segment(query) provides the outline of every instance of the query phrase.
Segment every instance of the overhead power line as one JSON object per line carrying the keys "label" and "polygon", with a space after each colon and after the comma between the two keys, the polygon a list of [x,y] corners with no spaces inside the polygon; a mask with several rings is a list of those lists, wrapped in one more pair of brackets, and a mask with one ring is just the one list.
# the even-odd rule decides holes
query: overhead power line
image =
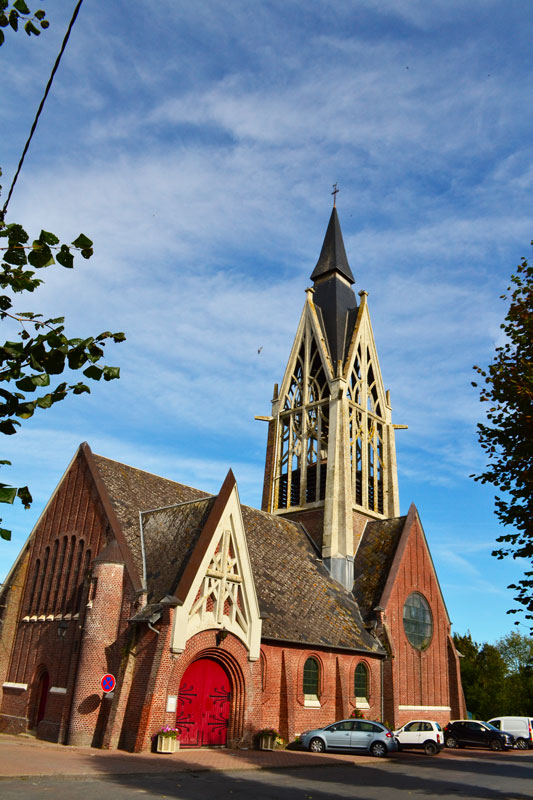
{"label": "overhead power line", "polygon": [[9,189],[6,200],[0,212],[0,222],[4,221],[8,206],[10,200],[32,138],[36,129],[38,121],[52,85],[54,77],[56,73],[70,36],[73,27],[78,15],[83,0],[78,0],[71,19],[60,50],[54,65],[43,96],[34,119],[28,138],[25,145],[15,174]]}

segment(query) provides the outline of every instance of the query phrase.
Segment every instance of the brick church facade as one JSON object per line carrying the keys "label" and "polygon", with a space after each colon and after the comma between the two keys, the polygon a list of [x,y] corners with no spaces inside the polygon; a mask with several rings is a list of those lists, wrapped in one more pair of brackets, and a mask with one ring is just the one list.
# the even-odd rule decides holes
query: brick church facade
{"label": "brick church facade", "polygon": [[[39,737],[57,742],[141,751],[151,748],[152,737],[163,725],[179,726],[182,746],[249,746],[260,729],[273,726],[288,741],[307,729],[350,716],[355,710],[395,727],[416,716],[444,722],[465,715],[458,657],[451,638],[450,622],[416,506],[400,517],[394,435],[389,394],[384,389],[364,291],[356,298],[337,213],[334,207],[282,383],[275,386],[268,435],[262,510],[242,506],[231,469],[215,496],[94,454],[86,443],[80,446],[4,583],[1,593],[0,731],[35,730]],[[104,694],[99,681],[108,672],[116,677],[115,691]]]}

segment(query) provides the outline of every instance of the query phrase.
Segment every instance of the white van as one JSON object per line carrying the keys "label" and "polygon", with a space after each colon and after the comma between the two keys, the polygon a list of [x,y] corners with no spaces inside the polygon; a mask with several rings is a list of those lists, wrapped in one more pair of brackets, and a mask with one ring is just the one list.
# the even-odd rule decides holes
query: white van
{"label": "white van", "polygon": [[533,747],[533,718],[528,717],[508,716],[504,716],[490,719],[488,723],[501,730],[510,733],[515,737],[515,746],[520,749],[525,749]]}

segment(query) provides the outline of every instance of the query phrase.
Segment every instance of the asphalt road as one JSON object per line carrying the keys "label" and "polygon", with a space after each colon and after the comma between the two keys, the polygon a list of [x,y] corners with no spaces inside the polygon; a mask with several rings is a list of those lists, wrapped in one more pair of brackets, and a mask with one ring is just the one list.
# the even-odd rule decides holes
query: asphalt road
{"label": "asphalt road", "polygon": [[161,774],[113,775],[89,779],[68,776],[0,780],[0,797],[4,800],[71,800],[81,798],[85,800],[131,800],[132,796],[139,795],[149,800],[163,798],[171,800],[268,800],[331,800],[335,798],[360,798],[366,800],[420,800],[424,798],[482,798],[486,800],[530,800],[533,796],[533,750],[518,757],[516,753],[489,753],[469,751],[468,755],[445,754],[434,758],[406,754],[365,764],[358,764],[357,760],[345,764],[271,770],[186,772]]}

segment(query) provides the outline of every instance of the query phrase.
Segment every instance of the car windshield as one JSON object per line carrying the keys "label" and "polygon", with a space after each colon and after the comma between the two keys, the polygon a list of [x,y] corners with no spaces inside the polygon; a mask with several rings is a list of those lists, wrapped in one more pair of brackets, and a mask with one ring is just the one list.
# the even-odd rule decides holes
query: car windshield
{"label": "car windshield", "polygon": [[483,722],[481,724],[492,730],[500,730],[497,728],[493,725],[491,723]]}

